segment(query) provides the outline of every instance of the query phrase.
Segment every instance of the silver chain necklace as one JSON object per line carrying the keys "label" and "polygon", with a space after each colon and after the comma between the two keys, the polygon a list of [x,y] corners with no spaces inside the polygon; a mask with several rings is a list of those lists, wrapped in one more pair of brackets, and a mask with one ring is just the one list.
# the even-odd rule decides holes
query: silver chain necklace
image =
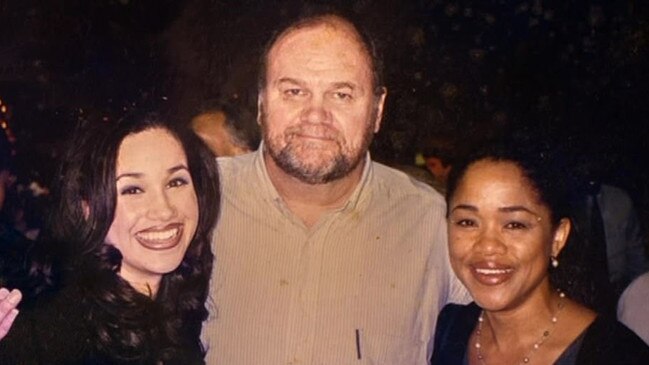
{"label": "silver chain necklace", "polygon": [[[551,318],[550,327],[543,331],[543,333],[540,339],[534,343],[532,347],[519,363],[519,365],[528,364],[533,353],[537,351],[541,346],[548,339],[552,332],[551,331],[558,321],[558,315],[564,306],[563,299],[565,298],[565,294],[558,289],[559,301],[557,305],[557,310]],[[474,347],[476,348],[478,361],[483,365],[488,365],[482,352],[481,336],[484,319],[484,310],[482,310],[478,319],[478,326],[476,332],[476,337]]]}

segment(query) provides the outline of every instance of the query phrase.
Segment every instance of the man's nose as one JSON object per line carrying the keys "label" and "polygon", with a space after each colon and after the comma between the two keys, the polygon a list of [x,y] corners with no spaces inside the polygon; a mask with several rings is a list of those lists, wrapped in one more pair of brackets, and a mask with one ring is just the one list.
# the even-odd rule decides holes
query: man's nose
{"label": "man's nose", "polygon": [[316,124],[329,122],[331,120],[331,116],[329,108],[327,106],[324,96],[320,95],[312,95],[307,102],[303,111],[302,116],[303,121]]}

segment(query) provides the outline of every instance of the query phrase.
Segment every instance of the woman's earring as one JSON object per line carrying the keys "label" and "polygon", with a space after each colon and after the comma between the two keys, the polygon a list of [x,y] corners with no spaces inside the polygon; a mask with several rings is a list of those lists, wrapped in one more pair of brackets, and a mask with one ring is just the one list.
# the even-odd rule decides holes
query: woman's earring
{"label": "woman's earring", "polygon": [[557,258],[555,256],[551,256],[551,265],[553,268],[557,268],[559,266],[559,262]]}

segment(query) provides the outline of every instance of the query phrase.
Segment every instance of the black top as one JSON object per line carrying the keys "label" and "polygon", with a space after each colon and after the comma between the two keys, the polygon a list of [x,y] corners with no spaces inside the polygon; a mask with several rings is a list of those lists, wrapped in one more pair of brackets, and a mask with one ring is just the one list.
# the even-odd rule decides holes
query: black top
{"label": "black top", "polygon": [[[581,342],[574,342],[578,346],[575,365],[649,365],[649,347],[634,333],[619,322],[601,317],[597,317],[593,323],[586,329],[581,338]],[[444,307],[438,318],[433,355],[431,361],[431,365],[459,365],[463,364],[464,359],[470,336],[475,327],[481,310],[475,303],[465,305],[450,304]]]}
{"label": "black top", "polygon": [[[16,264],[27,260],[27,247],[0,247],[0,283],[8,279],[7,285],[24,290],[24,298],[19,307],[20,312],[7,336],[0,341],[0,365],[128,365],[163,364],[156,359],[165,358],[164,365],[179,364],[185,365],[204,364],[202,352],[189,345],[175,344],[181,350],[173,353],[168,352],[169,343],[164,334],[163,322],[170,320],[162,316],[159,303],[152,300],[138,300],[138,306],[143,306],[137,321],[130,321],[128,317],[120,315],[119,305],[94,300],[88,288],[101,279],[96,276],[81,275],[81,271],[62,271],[52,277],[56,282],[41,291],[30,290],[29,282],[21,280],[26,277],[23,266]],[[138,326],[143,331],[142,344],[135,353],[127,348],[113,349],[102,349],[100,345],[97,323],[105,323],[108,314],[120,316],[126,326]],[[192,339],[186,343],[197,343],[198,339]]]}
{"label": "black top", "polygon": [[92,353],[90,343],[92,336],[91,329],[83,319],[84,314],[88,312],[78,288],[73,285],[59,291],[55,294],[44,294],[21,308],[20,312],[7,336],[0,343],[0,364],[4,365],[23,364],[27,365],[46,364],[100,364],[109,362],[103,362]]}

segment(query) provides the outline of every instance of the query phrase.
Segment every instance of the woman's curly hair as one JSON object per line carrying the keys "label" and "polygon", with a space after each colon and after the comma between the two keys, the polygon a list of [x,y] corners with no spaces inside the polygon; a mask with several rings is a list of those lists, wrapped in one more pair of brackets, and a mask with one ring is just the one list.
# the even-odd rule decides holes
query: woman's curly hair
{"label": "woman's curly hair", "polygon": [[[580,180],[572,173],[574,162],[570,151],[554,142],[552,138],[537,131],[516,131],[508,135],[477,145],[471,153],[461,159],[453,168],[449,177],[446,194],[446,199],[449,204],[469,166],[479,161],[489,161],[510,162],[518,166],[536,193],[540,202],[548,207],[551,214],[551,223],[555,228],[563,217],[574,221],[574,213],[575,187]],[[593,272],[598,269],[586,254],[588,241],[576,230],[573,224],[568,240],[558,257],[561,264],[558,268],[549,267],[549,281],[554,287],[559,288],[575,300],[592,309],[599,309],[603,294],[593,279]]]}
{"label": "woman's curly hair", "polygon": [[[95,335],[90,341],[97,356],[107,362],[146,364],[152,363],[185,364],[203,363],[204,351],[200,342],[201,325],[207,316],[205,304],[212,267],[211,236],[219,210],[219,182],[215,159],[199,139],[190,131],[171,125],[161,114],[140,112],[131,114],[116,122],[87,123],[76,131],[62,162],[55,186],[55,207],[44,239],[35,246],[36,252],[29,268],[31,282],[21,285],[27,292],[27,296],[39,294],[73,282],[80,287],[87,312],[85,319]],[[177,139],[184,149],[198,200],[199,218],[195,234],[180,265],[173,271],[163,276],[157,293],[154,299],[140,293],[118,275],[123,257],[118,249],[104,241],[114,217],[117,198],[115,175],[117,156],[121,144],[126,136],[155,128],[164,129]]]}

